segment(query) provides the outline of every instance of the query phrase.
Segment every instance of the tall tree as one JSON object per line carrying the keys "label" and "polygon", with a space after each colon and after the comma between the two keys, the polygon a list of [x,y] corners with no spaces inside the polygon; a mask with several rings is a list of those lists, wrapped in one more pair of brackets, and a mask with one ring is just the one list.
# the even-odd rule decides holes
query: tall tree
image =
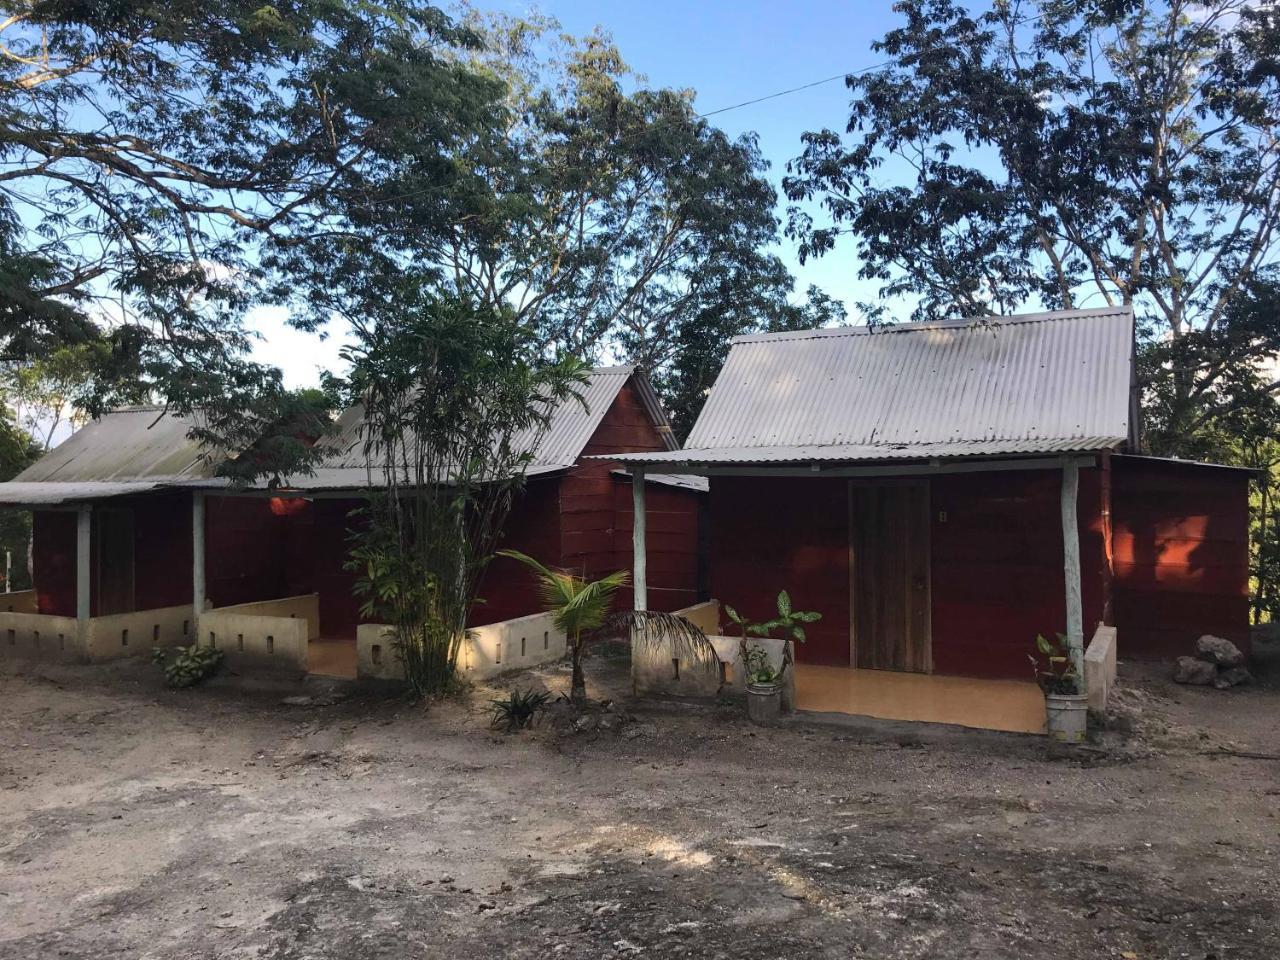
{"label": "tall tree", "polygon": [[581,362],[569,357],[553,364],[544,360],[528,331],[507,313],[483,314],[464,301],[425,298],[398,303],[380,321],[363,328],[350,353],[353,364],[352,386],[364,409],[362,452],[375,488],[364,525],[354,540],[350,567],[359,573],[357,591],[365,597],[363,612],[392,626],[407,680],[420,697],[449,690],[479,582],[510,507],[556,405],[575,401],[585,378]]}
{"label": "tall tree", "polygon": [[917,318],[1010,311],[1035,300],[1054,308],[1129,302],[1136,307],[1146,344],[1182,343],[1178,363],[1148,365],[1147,389],[1156,395],[1169,429],[1151,439],[1157,450],[1174,451],[1232,407],[1226,395],[1234,366],[1219,362],[1224,341],[1257,360],[1280,344],[1276,317],[1242,337],[1233,332],[1233,302],[1274,259],[1280,199],[1280,12],[1246,0],[1073,0],[998,0],[988,12],[974,15],[954,0],[903,0],[896,7],[905,22],[874,45],[888,65],[846,80],[854,98],[844,135],[828,130],[808,134],[783,186],[795,204],[788,226],[806,257],[828,253],[842,234],[852,234],[862,277],[880,282],[883,296],[911,299]]}
{"label": "tall tree", "polygon": [[423,259],[443,265],[459,296],[511,311],[549,351],[599,358],[615,355],[648,368],[679,424],[692,424],[707,385],[722,361],[728,338],[747,331],[843,318],[835,303],[822,297],[795,304],[793,278],[770,248],[779,237],[775,190],[765,176],[767,166],[753,137],[731,138],[694,113],[692,91],[652,88],[630,70],[612,40],[601,31],[580,39],[558,34],[559,24],[545,16],[520,19],[471,13],[466,22],[486,39],[482,51],[463,51],[473,65],[507,85],[510,123],[502,138],[474,140],[466,161],[484,177],[490,194],[477,215],[461,219],[443,237],[425,236]]}
{"label": "tall tree", "polygon": [[73,0],[13,0],[0,16],[0,359],[17,362],[66,343],[100,341],[105,347],[90,410],[112,402],[141,382],[179,410],[204,409],[202,440],[233,449],[245,447],[265,425],[280,420],[283,392],[277,371],[247,361],[246,311],[263,303],[284,303],[304,329],[326,321],[329,280],[378,268],[384,233],[439,230],[458,214],[450,203],[469,174],[453,160],[463,142],[499,126],[501,86],[446,53],[477,41],[437,9],[417,0],[306,0],[266,6],[256,0],[84,3]]}

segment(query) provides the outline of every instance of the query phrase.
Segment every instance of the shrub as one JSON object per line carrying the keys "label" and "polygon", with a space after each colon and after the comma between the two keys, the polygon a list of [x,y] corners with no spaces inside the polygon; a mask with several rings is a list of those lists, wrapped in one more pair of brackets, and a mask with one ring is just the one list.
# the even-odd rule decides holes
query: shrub
{"label": "shrub", "polygon": [[152,658],[153,662],[164,667],[165,678],[168,685],[175,688],[185,688],[193,686],[214,673],[223,660],[223,652],[214,648],[194,645],[188,647],[177,647],[171,661],[168,652],[161,648],[154,648]]}
{"label": "shrub", "polygon": [[494,728],[501,727],[508,732],[526,728],[531,725],[539,711],[543,709],[551,697],[550,693],[531,690],[521,691],[517,689],[511,692],[506,699],[493,699],[493,716],[491,724]]}

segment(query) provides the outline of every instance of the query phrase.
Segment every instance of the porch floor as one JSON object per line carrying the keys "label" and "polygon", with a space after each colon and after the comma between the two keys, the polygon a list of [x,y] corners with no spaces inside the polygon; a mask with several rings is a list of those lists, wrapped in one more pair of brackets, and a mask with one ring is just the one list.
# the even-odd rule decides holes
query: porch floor
{"label": "porch floor", "polygon": [[797,710],[846,713],[883,719],[943,723],[983,729],[1040,734],[1045,732],[1044,699],[1038,686],[1031,682],[969,678],[803,664],[794,665],[795,703]]}
{"label": "porch floor", "polygon": [[355,679],[357,674],[357,645],[354,637],[322,637],[309,641],[307,654],[308,672],[313,675],[349,679]]}

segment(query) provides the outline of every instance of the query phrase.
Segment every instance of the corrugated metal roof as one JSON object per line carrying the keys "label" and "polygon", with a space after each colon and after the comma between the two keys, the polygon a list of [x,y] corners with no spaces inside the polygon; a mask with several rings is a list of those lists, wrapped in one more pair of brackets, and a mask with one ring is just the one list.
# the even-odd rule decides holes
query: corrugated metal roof
{"label": "corrugated metal roof", "polygon": [[187,436],[194,422],[155,406],[119,407],[88,423],[16,477],[13,482],[95,482],[139,480],[160,481],[210,476],[212,465],[203,458],[199,444]]}
{"label": "corrugated metal roof", "polygon": [[[709,481],[705,477],[683,474],[673,474],[646,472],[645,477],[646,482],[664,486],[670,486],[702,493],[709,492]],[[612,474],[620,476],[630,476],[629,471],[621,469],[611,471]],[[672,456],[669,452],[663,456]]]}
{"label": "corrugated metal roof", "polygon": [[993,454],[1059,449],[1058,442],[1104,439],[1108,447],[1128,437],[1133,316],[1128,307],[1055,312],[973,321],[910,324],[874,328],[844,328],[737,338],[684,449],[693,449],[935,446],[926,456],[966,455],[938,452],[938,444],[984,442]]}
{"label": "corrugated metal roof", "polygon": [[70,482],[42,481],[30,482],[11,481],[0,484],[0,503],[8,506],[29,507],[51,506],[84,502],[152,491],[163,486],[157,482]]}
{"label": "corrugated metal roof", "polygon": [[1114,437],[1088,437],[1065,439],[1034,439],[1023,441],[954,441],[939,443],[911,444],[741,447],[694,449],[685,448],[680,451],[630,454],[594,458],[640,465],[649,464],[676,469],[683,466],[754,464],[795,464],[895,460],[926,460],[968,457],[1008,456],[1094,452],[1113,448],[1120,442]]}
{"label": "corrugated metal roof", "polygon": [[[552,414],[550,424],[540,441],[534,430],[524,431],[512,441],[517,452],[534,454],[529,474],[564,468],[574,464],[623,387],[636,371],[630,365],[593,369],[582,392],[582,402],[570,400],[560,404]],[[363,440],[364,412],[360,405],[346,410],[339,419],[337,434],[323,442],[333,452],[324,458],[316,472],[318,479],[327,475],[337,480],[336,470],[358,470],[361,478],[360,486],[367,486],[366,459]],[[633,383],[651,416],[662,417],[655,425],[665,427],[666,422],[646,377],[636,374]],[[302,487],[312,486],[308,478],[299,478],[298,482]],[[669,444],[673,450],[677,445],[670,439]]]}

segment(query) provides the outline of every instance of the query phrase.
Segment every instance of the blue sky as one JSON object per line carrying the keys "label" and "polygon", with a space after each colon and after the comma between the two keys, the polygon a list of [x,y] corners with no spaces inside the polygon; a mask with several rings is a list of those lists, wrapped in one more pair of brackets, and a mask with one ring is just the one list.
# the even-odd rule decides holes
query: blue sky
{"label": "blue sky", "polygon": [[[601,25],[612,34],[625,60],[653,86],[694,89],[698,111],[707,112],[877,63],[870,44],[899,22],[888,1],[838,2],[755,0],[751,2],[651,0],[647,3],[547,0],[534,7],[528,3],[476,0],[476,6],[521,16],[535,9],[559,20],[567,33],[582,35]],[[825,127],[841,129],[847,117],[848,93],[841,79],[804,91],[716,115],[712,121],[733,136],[754,130],[771,165],[770,177],[779,184],[787,161],[799,153],[802,132]],[[283,368],[291,387],[315,383],[320,367],[338,367],[336,341],[317,345],[312,337],[288,330],[281,314],[264,312],[255,318],[264,338],[257,355]],[[800,266],[789,243],[778,250],[796,276],[798,291],[814,283],[847,303],[871,297],[873,289],[857,281],[851,246],[839,247],[823,259]]]}

